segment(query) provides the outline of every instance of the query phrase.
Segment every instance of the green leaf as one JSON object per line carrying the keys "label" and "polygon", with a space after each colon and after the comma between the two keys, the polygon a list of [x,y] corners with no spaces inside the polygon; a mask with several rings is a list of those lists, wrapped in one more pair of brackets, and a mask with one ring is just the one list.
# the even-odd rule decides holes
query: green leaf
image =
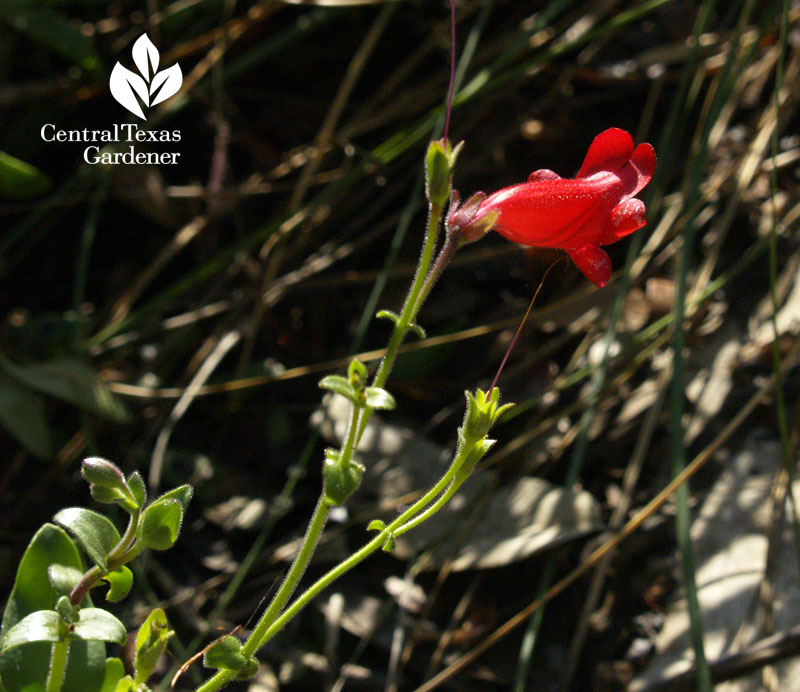
{"label": "green leaf", "polygon": [[49,566],[47,571],[50,583],[55,593],[63,596],[69,594],[81,578],[83,574],[81,570],[71,567],[54,563]]}
{"label": "green leaf", "polygon": [[116,657],[111,657],[106,659],[105,666],[105,672],[102,684],[99,692],[115,692],[119,682],[125,675],[124,665],[121,659]]}
{"label": "green leaf", "polygon": [[377,531],[382,531],[386,528],[386,524],[381,520],[375,519],[370,522],[371,523],[367,526],[367,530],[370,531],[374,530]]}
{"label": "green leaf", "polygon": [[134,681],[130,676],[125,676],[119,680],[115,689],[114,692],[138,692],[138,687]]}
{"label": "green leaf", "polygon": [[0,196],[17,198],[21,199],[38,196],[49,190],[52,185],[50,178],[33,166],[4,152],[0,151]]}
{"label": "green leaf", "polygon": [[142,517],[141,530],[141,540],[144,546],[156,550],[166,550],[173,546],[179,534],[183,515],[183,507],[177,499],[171,498],[160,498],[145,509]]}
{"label": "green leaf", "polygon": [[373,387],[367,387],[364,391],[367,406],[374,409],[390,410],[395,408],[396,404],[395,400],[389,392],[381,388]]}
{"label": "green leaf", "polygon": [[128,486],[135,500],[140,508],[144,507],[147,501],[147,493],[145,484],[141,474],[137,470],[128,477]]}
{"label": "green leaf", "polygon": [[[76,569],[82,573],[85,568],[77,547],[65,530],[52,524],[45,524],[32,538],[18,566],[15,582],[7,602],[0,627],[0,642],[11,628],[33,611],[52,610],[61,594],[55,591],[48,575],[49,566],[56,564]],[[8,692],[19,692],[45,689],[50,660],[51,643],[41,642],[16,647],[0,655],[0,675]],[[84,692],[98,690],[102,681],[106,656],[104,643],[98,642],[76,642],[70,647],[69,660],[61,692]],[[87,596],[82,603],[91,605],[91,599]]]}
{"label": "green leaf", "polygon": [[156,607],[148,616],[137,633],[136,642],[135,671],[136,671],[135,682],[144,683],[149,678],[156,666],[160,657],[165,649],[169,640],[175,634],[169,628],[167,619],[164,610]]}
{"label": "green leaf", "polygon": [[69,638],[84,641],[105,641],[124,644],[127,638],[127,633],[122,622],[109,612],[100,608],[90,608],[81,608],[79,617],[73,628],[69,633]]}
{"label": "green leaf", "polygon": [[0,367],[18,382],[36,390],[63,400],[85,410],[118,422],[125,422],[131,419],[123,405],[113,396],[109,388],[100,378],[95,370],[75,358],[61,358],[30,365],[17,365],[0,352]]}
{"label": "green leaf", "polygon": [[99,503],[104,504],[116,504],[122,507],[126,511],[130,513],[135,512],[137,508],[135,501],[125,492],[118,489],[104,487],[91,484],[90,491],[92,498]]}
{"label": "green leaf", "polygon": [[204,667],[231,670],[242,670],[247,665],[248,659],[241,652],[242,644],[235,636],[226,636],[218,641],[206,651],[203,658]]}
{"label": "green leaf", "polygon": [[52,52],[60,55],[84,70],[95,71],[102,66],[90,37],[82,32],[78,21],[35,3],[22,0],[4,0],[0,5],[0,17],[18,31]]}
{"label": "green leaf", "polygon": [[44,404],[42,398],[0,371],[0,424],[28,451],[40,459],[49,459],[53,457],[50,428],[45,415]]}
{"label": "green leaf", "polygon": [[184,516],[188,509],[188,506],[193,495],[193,487],[187,484],[184,484],[173,489],[161,495],[156,501],[157,502],[162,500],[171,499],[177,500],[180,503]]}
{"label": "green leaf", "polygon": [[120,541],[120,535],[112,522],[104,516],[87,508],[75,507],[59,511],[54,517],[54,521],[61,525],[75,535],[87,554],[100,568],[104,574],[108,572],[107,557]]}
{"label": "green leaf", "polygon": [[339,375],[328,375],[318,382],[320,388],[328,390],[343,396],[355,403],[359,403],[356,390],[347,378]]}
{"label": "green leaf", "polygon": [[386,319],[393,322],[395,324],[397,324],[400,318],[398,314],[392,311],[388,310],[381,310],[376,313],[376,317],[379,319]]}
{"label": "green leaf", "polygon": [[62,636],[60,631],[64,626],[58,613],[53,610],[41,610],[29,614],[8,631],[3,638],[0,653],[4,653],[16,647],[26,644],[40,642],[61,642]]}
{"label": "green leaf", "polygon": [[350,363],[348,369],[348,380],[355,388],[366,380],[367,372],[366,367],[355,357]]}
{"label": "green leaf", "polygon": [[119,568],[106,574],[103,579],[109,583],[110,587],[106,595],[106,601],[114,603],[121,601],[127,596],[131,589],[133,582],[133,573],[124,565]]}

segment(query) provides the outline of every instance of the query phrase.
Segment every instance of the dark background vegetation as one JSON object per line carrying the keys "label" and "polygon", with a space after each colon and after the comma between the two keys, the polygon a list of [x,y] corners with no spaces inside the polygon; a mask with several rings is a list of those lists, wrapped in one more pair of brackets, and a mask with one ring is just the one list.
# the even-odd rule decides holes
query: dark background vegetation
{"label": "dark background vegetation", "polygon": [[[362,4],[196,1],[5,0],[0,11],[0,150],[8,155],[0,182],[0,339],[3,354],[19,367],[58,361],[63,367],[50,389],[5,373],[1,381],[0,594],[9,592],[17,561],[33,533],[61,507],[89,502],[79,459],[97,454],[148,477],[158,435],[174,423],[158,479],[162,489],[190,480],[197,492],[177,548],[148,558],[137,575],[138,589],[121,612],[133,630],[149,605],[163,604],[185,648],[198,631],[244,625],[283,567],[274,551],[299,535],[319,490],[323,441],[308,424],[320,401],[319,376],[342,370],[349,355],[383,347],[390,332],[364,309],[399,308],[416,261],[426,213],[419,185],[425,143],[439,131],[449,68],[449,7],[441,1]],[[599,292],[568,262],[558,263],[544,283],[533,317],[499,382],[505,400],[521,403],[519,413],[496,429],[495,470],[501,486],[524,474],[572,484],[574,469],[608,520],[619,501],[620,484],[650,408],[658,408],[638,484],[626,497],[632,507],[642,506],[670,478],[670,416],[697,420],[696,399],[665,395],[623,424],[616,418],[627,398],[643,383],[681,388],[713,360],[720,333],[737,338],[740,348],[728,372],[728,388],[691,438],[676,441],[689,460],[711,443],[775,368],[770,337],[756,327],[769,323],[771,287],[782,305],[797,274],[797,7],[791,9],[787,44],[781,44],[779,3],[667,1],[537,2],[458,2],[457,53],[470,52],[452,117],[451,140],[466,142],[453,183],[463,195],[520,182],[538,167],[573,176],[595,134],[614,125],[657,147],[658,175],[646,192],[648,226],[610,250],[619,278]],[[402,356],[389,383],[399,410],[388,417],[450,448],[463,412],[463,390],[489,384],[517,322],[556,252],[525,252],[492,235],[460,253],[419,317],[429,336],[453,335],[449,341]],[[532,600],[548,558],[558,576],[579,562],[586,539],[489,570],[419,576],[420,587],[438,594],[415,623],[389,607],[389,623],[416,644],[406,663],[392,664],[384,641],[366,636],[354,663],[362,668],[346,689],[384,689],[388,677],[405,691],[423,682],[428,661],[462,595],[473,594],[444,659],[468,649]],[[641,613],[658,613],[679,581],[670,510],[665,511],[611,563],[603,609],[578,655],[572,689],[622,690],[643,662],[628,655]],[[116,60],[131,68],[130,46],[145,30],[161,51],[162,66],[181,63],[185,88],[141,126],[181,131],[181,142],[152,149],[181,152],[178,166],[85,166],[81,144],[42,142],[40,127],[105,129],[133,118],[111,98],[106,82]],[[284,675],[280,690],[325,690],[358,647],[359,637],[343,632],[333,658],[320,610],[312,608],[265,653],[264,661]],[[588,577],[548,607],[535,649],[528,690],[561,689]],[[793,460],[798,381],[792,368],[784,371],[784,400],[769,395],[726,443],[729,457],[753,429],[778,440],[777,410],[787,415],[784,455]],[[509,690],[520,656],[518,632],[449,683],[454,690]],[[265,500],[277,521],[233,530],[207,514],[233,496]],[[382,582],[412,565],[382,554],[346,578],[351,592],[370,593],[391,604]],[[229,333],[241,334],[179,420],[169,422],[178,395]],[[258,535],[265,547],[230,607],[213,623],[205,618]],[[685,312],[683,361],[666,380],[660,377],[675,344],[676,295]],[[708,465],[691,489],[698,502],[723,463],[721,456]],[[797,324],[779,326],[778,356],[791,355]],[[365,534],[362,521],[344,524],[343,540],[354,549]],[[777,125],[774,95],[779,62],[786,80]],[[300,474],[285,503],[276,502],[294,471]],[[768,243],[774,232],[777,262],[770,277]],[[126,422],[105,397],[109,390],[128,413]],[[615,334],[608,359],[601,348],[608,329]],[[360,506],[360,517],[379,514],[378,506]],[[484,325],[481,336],[460,333]]]}

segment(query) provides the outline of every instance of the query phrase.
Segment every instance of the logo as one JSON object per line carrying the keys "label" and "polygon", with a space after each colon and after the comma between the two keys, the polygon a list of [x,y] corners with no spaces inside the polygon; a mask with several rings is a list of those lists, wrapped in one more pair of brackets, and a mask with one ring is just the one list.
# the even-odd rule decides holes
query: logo
{"label": "logo", "polygon": [[117,62],[110,76],[110,90],[113,97],[126,109],[143,120],[147,117],[142,107],[149,109],[171,97],[180,89],[183,77],[180,67],[177,63],[159,72],[158,69],[160,57],[159,51],[145,33],[134,44],[132,50],[133,61],[140,74],[129,70]]}

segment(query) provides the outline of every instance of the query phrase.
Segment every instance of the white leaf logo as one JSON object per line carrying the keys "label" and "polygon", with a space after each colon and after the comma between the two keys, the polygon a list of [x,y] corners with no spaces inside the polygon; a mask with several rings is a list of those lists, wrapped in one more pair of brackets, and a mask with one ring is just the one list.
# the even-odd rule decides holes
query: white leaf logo
{"label": "white leaf logo", "polygon": [[146,116],[142,106],[149,108],[162,102],[177,93],[182,83],[182,73],[178,63],[158,73],[160,57],[159,51],[145,33],[133,45],[132,52],[134,63],[140,74],[127,69],[117,62],[111,73],[109,85],[112,96],[124,107],[132,113],[144,120]]}

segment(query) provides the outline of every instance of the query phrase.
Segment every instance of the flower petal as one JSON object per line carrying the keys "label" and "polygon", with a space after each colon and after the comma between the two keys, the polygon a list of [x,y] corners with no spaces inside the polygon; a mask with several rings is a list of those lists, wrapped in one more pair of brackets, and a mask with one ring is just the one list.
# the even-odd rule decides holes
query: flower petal
{"label": "flower petal", "polygon": [[647,185],[651,179],[654,173],[656,165],[656,156],[654,148],[648,143],[641,143],[633,152],[630,158],[630,165],[636,173],[637,179],[634,189],[628,196],[633,197]]}
{"label": "flower petal", "polygon": [[577,177],[584,178],[602,171],[616,172],[623,168],[629,160],[634,149],[633,139],[629,133],[619,128],[610,128],[596,136],[591,144]]}
{"label": "flower petal", "polygon": [[583,273],[590,280],[597,286],[601,288],[605,286],[611,276],[612,270],[612,263],[607,253],[599,247],[595,245],[585,245],[575,250],[569,250],[568,254]]}
{"label": "flower petal", "polygon": [[638,199],[628,199],[617,205],[612,211],[607,225],[602,244],[610,244],[617,241],[642,227],[646,224],[645,213],[646,211],[644,202]]}

